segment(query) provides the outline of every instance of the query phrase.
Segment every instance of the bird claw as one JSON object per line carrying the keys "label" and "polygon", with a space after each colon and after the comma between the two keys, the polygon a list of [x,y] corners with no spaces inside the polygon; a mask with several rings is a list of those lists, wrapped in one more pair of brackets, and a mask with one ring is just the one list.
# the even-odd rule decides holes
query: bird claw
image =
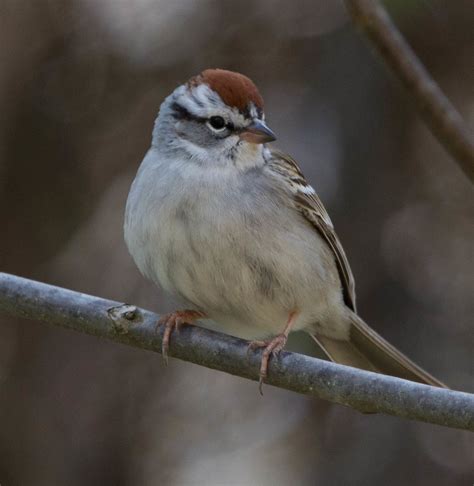
{"label": "bird claw", "polygon": [[286,344],[287,340],[287,334],[280,334],[271,339],[263,341],[257,340],[250,342],[247,349],[248,354],[250,350],[254,350],[258,348],[264,348],[262,355],[259,373],[259,390],[261,395],[263,396],[263,387],[264,381],[268,374],[268,366],[270,358],[273,355],[278,356]]}
{"label": "bird claw", "polygon": [[157,330],[159,326],[164,326],[164,329],[162,341],[162,356],[166,366],[168,363],[168,355],[170,339],[171,335],[174,329],[178,334],[183,324],[192,324],[197,319],[204,317],[204,315],[200,312],[192,310],[184,310],[182,311],[178,311],[163,315],[157,322],[156,329]]}

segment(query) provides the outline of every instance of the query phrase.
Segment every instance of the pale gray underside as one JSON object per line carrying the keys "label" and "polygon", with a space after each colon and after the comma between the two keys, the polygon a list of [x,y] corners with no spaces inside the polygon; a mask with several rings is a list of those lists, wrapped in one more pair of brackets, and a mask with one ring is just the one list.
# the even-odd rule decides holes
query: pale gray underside
{"label": "pale gray underside", "polygon": [[127,205],[125,235],[130,251],[142,273],[170,292],[180,297],[187,305],[203,311],[225,332],[249,339],[263,337],[281,332],[291,311],[297,310],[300,314],[294,329],[316,330],[324,335],[345,338],[348,330],[347,309],[343,302],[341,286],[334,255],[326,242],[296,208],[289,188],[282,177],[263,162],[255,167],[243,169],[231,164],[211,169],[189,160],[169,159],[152,147],[145,158],[132,187]]}

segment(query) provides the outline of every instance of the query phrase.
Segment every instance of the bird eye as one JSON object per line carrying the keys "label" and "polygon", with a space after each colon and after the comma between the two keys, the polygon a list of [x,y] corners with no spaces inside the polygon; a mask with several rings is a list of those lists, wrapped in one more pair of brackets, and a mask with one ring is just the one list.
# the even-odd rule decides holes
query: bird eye
{"label": "bird eye", "polygon": [[219,116],[213,116],[208,119],[208,124],[213,130],[217,131],[221,131],[226,127],[226,123],[223,117]]}

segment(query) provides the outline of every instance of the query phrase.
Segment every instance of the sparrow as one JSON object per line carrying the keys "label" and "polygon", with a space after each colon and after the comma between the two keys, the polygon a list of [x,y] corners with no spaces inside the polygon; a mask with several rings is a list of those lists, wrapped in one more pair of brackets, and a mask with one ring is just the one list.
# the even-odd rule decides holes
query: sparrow
{"label": "sparrow", "polygon": [[183,309],[163,316],[158,324],[164,327],[162,353],[166,360],[173,330],[184,323],[194,323],[251,341],[249,349],[263,348],[259,373],[261,386],[267,376],[269,359],[283,350],[290,332],[302,330],[309,333],[328,358],[338,363],[441,387],[446,386],[410,360],[373,330],[357,315],[354,279],[345,253],[329,216],[320,199],[291,157],[266,145],[277,138],[265,122],[263,99],[254,83],[245,75],[221,69],[207,69],[176,88],[162,103],[153,129],[151,146],[142,162],[129,192],[125,211],[124,236],[130,253],[142,274],[183,303]]}

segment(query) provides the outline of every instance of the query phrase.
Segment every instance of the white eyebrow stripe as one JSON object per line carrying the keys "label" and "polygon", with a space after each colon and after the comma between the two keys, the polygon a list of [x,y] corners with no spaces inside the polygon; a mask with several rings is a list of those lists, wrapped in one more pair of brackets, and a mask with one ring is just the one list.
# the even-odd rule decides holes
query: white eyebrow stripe
{"label": "white eyebrow stripe", "polygon": [[258,118],[258,111],[254,103],[252,101],[249,106],[250,106],[250,110],[249,110],[251,118]]}
{"label": "white eyebrow stripe", "polygon": [[226,111],[227,108],[217,93],[213,92],[205,83],[190,89],[183,85],[176,90],[176,101],[192,114],[201,118],[207,118],[219,112]]}
{"label": "white eyebrow stripe", "polygon": [[197,102],[197,105],[205,106],[207,104],[216,105],[223,105],[221,98],[205,84],[201,84],[191,90],[192,98],[195,98]]}
{"label": "white eyebrow stripe", "polygon": [[246,117],[242,115],[236,107],[230,107],[223,102],[219,95],[205,84],[201,84],[192,88],[185,85],[178,87],[175,91],[175,101],[188,111],[193,115],[200,118],[208,118],[212,116],[223,116],[237,127],[246,127],[251,122]]}

